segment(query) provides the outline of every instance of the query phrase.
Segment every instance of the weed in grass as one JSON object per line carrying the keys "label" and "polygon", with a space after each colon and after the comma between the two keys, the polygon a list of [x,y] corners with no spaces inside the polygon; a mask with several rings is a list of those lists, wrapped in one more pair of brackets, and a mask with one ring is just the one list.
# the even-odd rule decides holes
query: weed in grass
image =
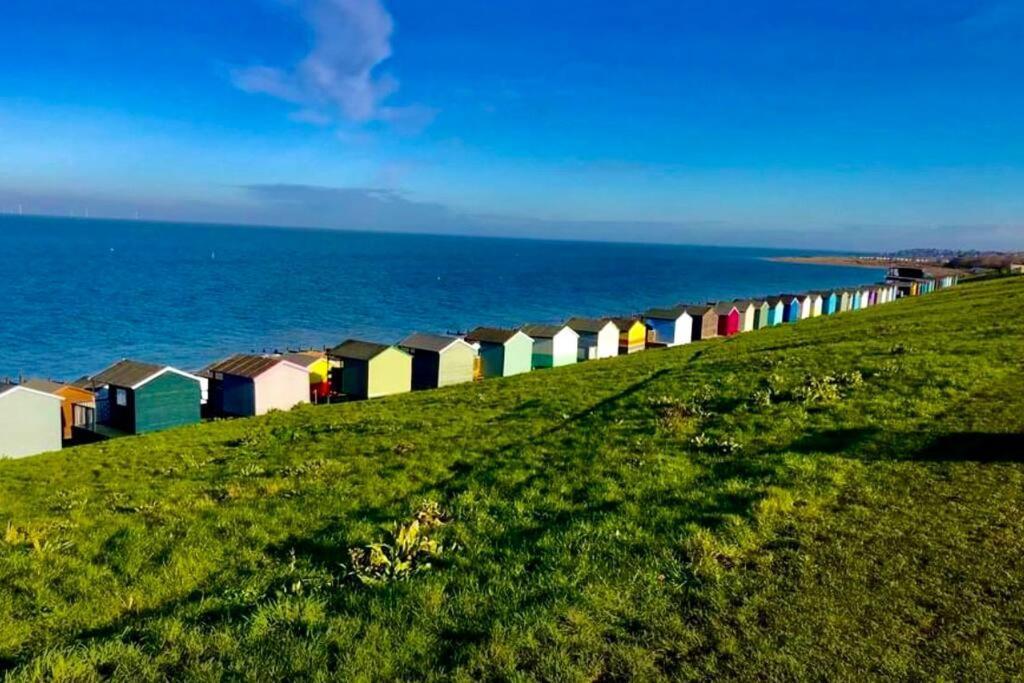
{"label": "weed in grass", "polygon": [[412,575],[431,569],[432,563],[442,555],[442,546],[431,533],[446,523],[444,514],[439,505],[430,501],[422,507],[411,522],[397,524],[390,543],[377,543],[349,549],[350,563],[348,573],[364,585],[379,586],[393,581],[409,579]]}

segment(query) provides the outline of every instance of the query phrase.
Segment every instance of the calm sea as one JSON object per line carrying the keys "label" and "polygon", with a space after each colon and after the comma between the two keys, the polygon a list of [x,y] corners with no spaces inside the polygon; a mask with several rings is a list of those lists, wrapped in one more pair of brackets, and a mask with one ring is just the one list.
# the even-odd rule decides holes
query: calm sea
{"label": "calm sea", "polygon": [[624,314],[653,306],[869,283],[880,279],[883,271],[771,262],[763,258],[781,253],[762,249],[544,241],[215,226],[0,216],[0,303],[0,377],[23,375],[70,379],[95,372],[123,356],[194,370],[229,353],[333,345],[351,336],[393,342],[412,331],[465,330],[479,324],[504,325],[561,320],[569,316]]}

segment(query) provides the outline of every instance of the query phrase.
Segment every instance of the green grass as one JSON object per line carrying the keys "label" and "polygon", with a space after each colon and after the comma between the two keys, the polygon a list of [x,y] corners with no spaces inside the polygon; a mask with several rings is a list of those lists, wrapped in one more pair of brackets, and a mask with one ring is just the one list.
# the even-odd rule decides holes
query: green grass
{"label": "green grass", "polygon": [[[960,287],[913,300],[716,341],[425,393],[199,426],[0,464],[0,609],[0,669],[13,680],[296,679],[614,680],[619,679],[892,679],[998,680],[1024,677],[1024,281],[999,280]],[[349,549],[389,539],[396,523],[410,521],[426,500],[438,502],[450,519],[431,536],[443,547],[428,569],[371,587],[351,576]]]}

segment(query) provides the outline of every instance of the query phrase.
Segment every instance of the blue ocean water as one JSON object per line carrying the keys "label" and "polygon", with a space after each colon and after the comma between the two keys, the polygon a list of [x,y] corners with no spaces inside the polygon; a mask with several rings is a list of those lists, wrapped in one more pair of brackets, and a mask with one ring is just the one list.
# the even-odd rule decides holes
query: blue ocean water
{"label": "blue ocean water", "polygon": [[[546,241],[0,216],[0,304],[0,377],[19,375],[69,379],[96,372],[122,356],[194,370],[229,353],[333,345],[351,336],[393,343],[411,331],[465,330],[479,324],[504,325],[562,320],[569,316],[625,314],[656,306],[878,282],[884,273],[868,269],[782,263],[765,260],[782,252],[760,249]],[[795,248],[786,254],[809,253]]]}

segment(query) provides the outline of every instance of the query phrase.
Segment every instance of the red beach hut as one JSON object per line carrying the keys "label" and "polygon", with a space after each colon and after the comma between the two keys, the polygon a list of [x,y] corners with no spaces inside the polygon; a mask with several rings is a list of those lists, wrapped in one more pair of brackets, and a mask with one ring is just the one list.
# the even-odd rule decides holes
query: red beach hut
{"label": "red beach hut", "polygon": [[740,330],[740,314],[738,309],[733,303],[724,302],[716,305],[715,310],[718,315],[718,332],[719,336],[732,336],[738,334]]}

